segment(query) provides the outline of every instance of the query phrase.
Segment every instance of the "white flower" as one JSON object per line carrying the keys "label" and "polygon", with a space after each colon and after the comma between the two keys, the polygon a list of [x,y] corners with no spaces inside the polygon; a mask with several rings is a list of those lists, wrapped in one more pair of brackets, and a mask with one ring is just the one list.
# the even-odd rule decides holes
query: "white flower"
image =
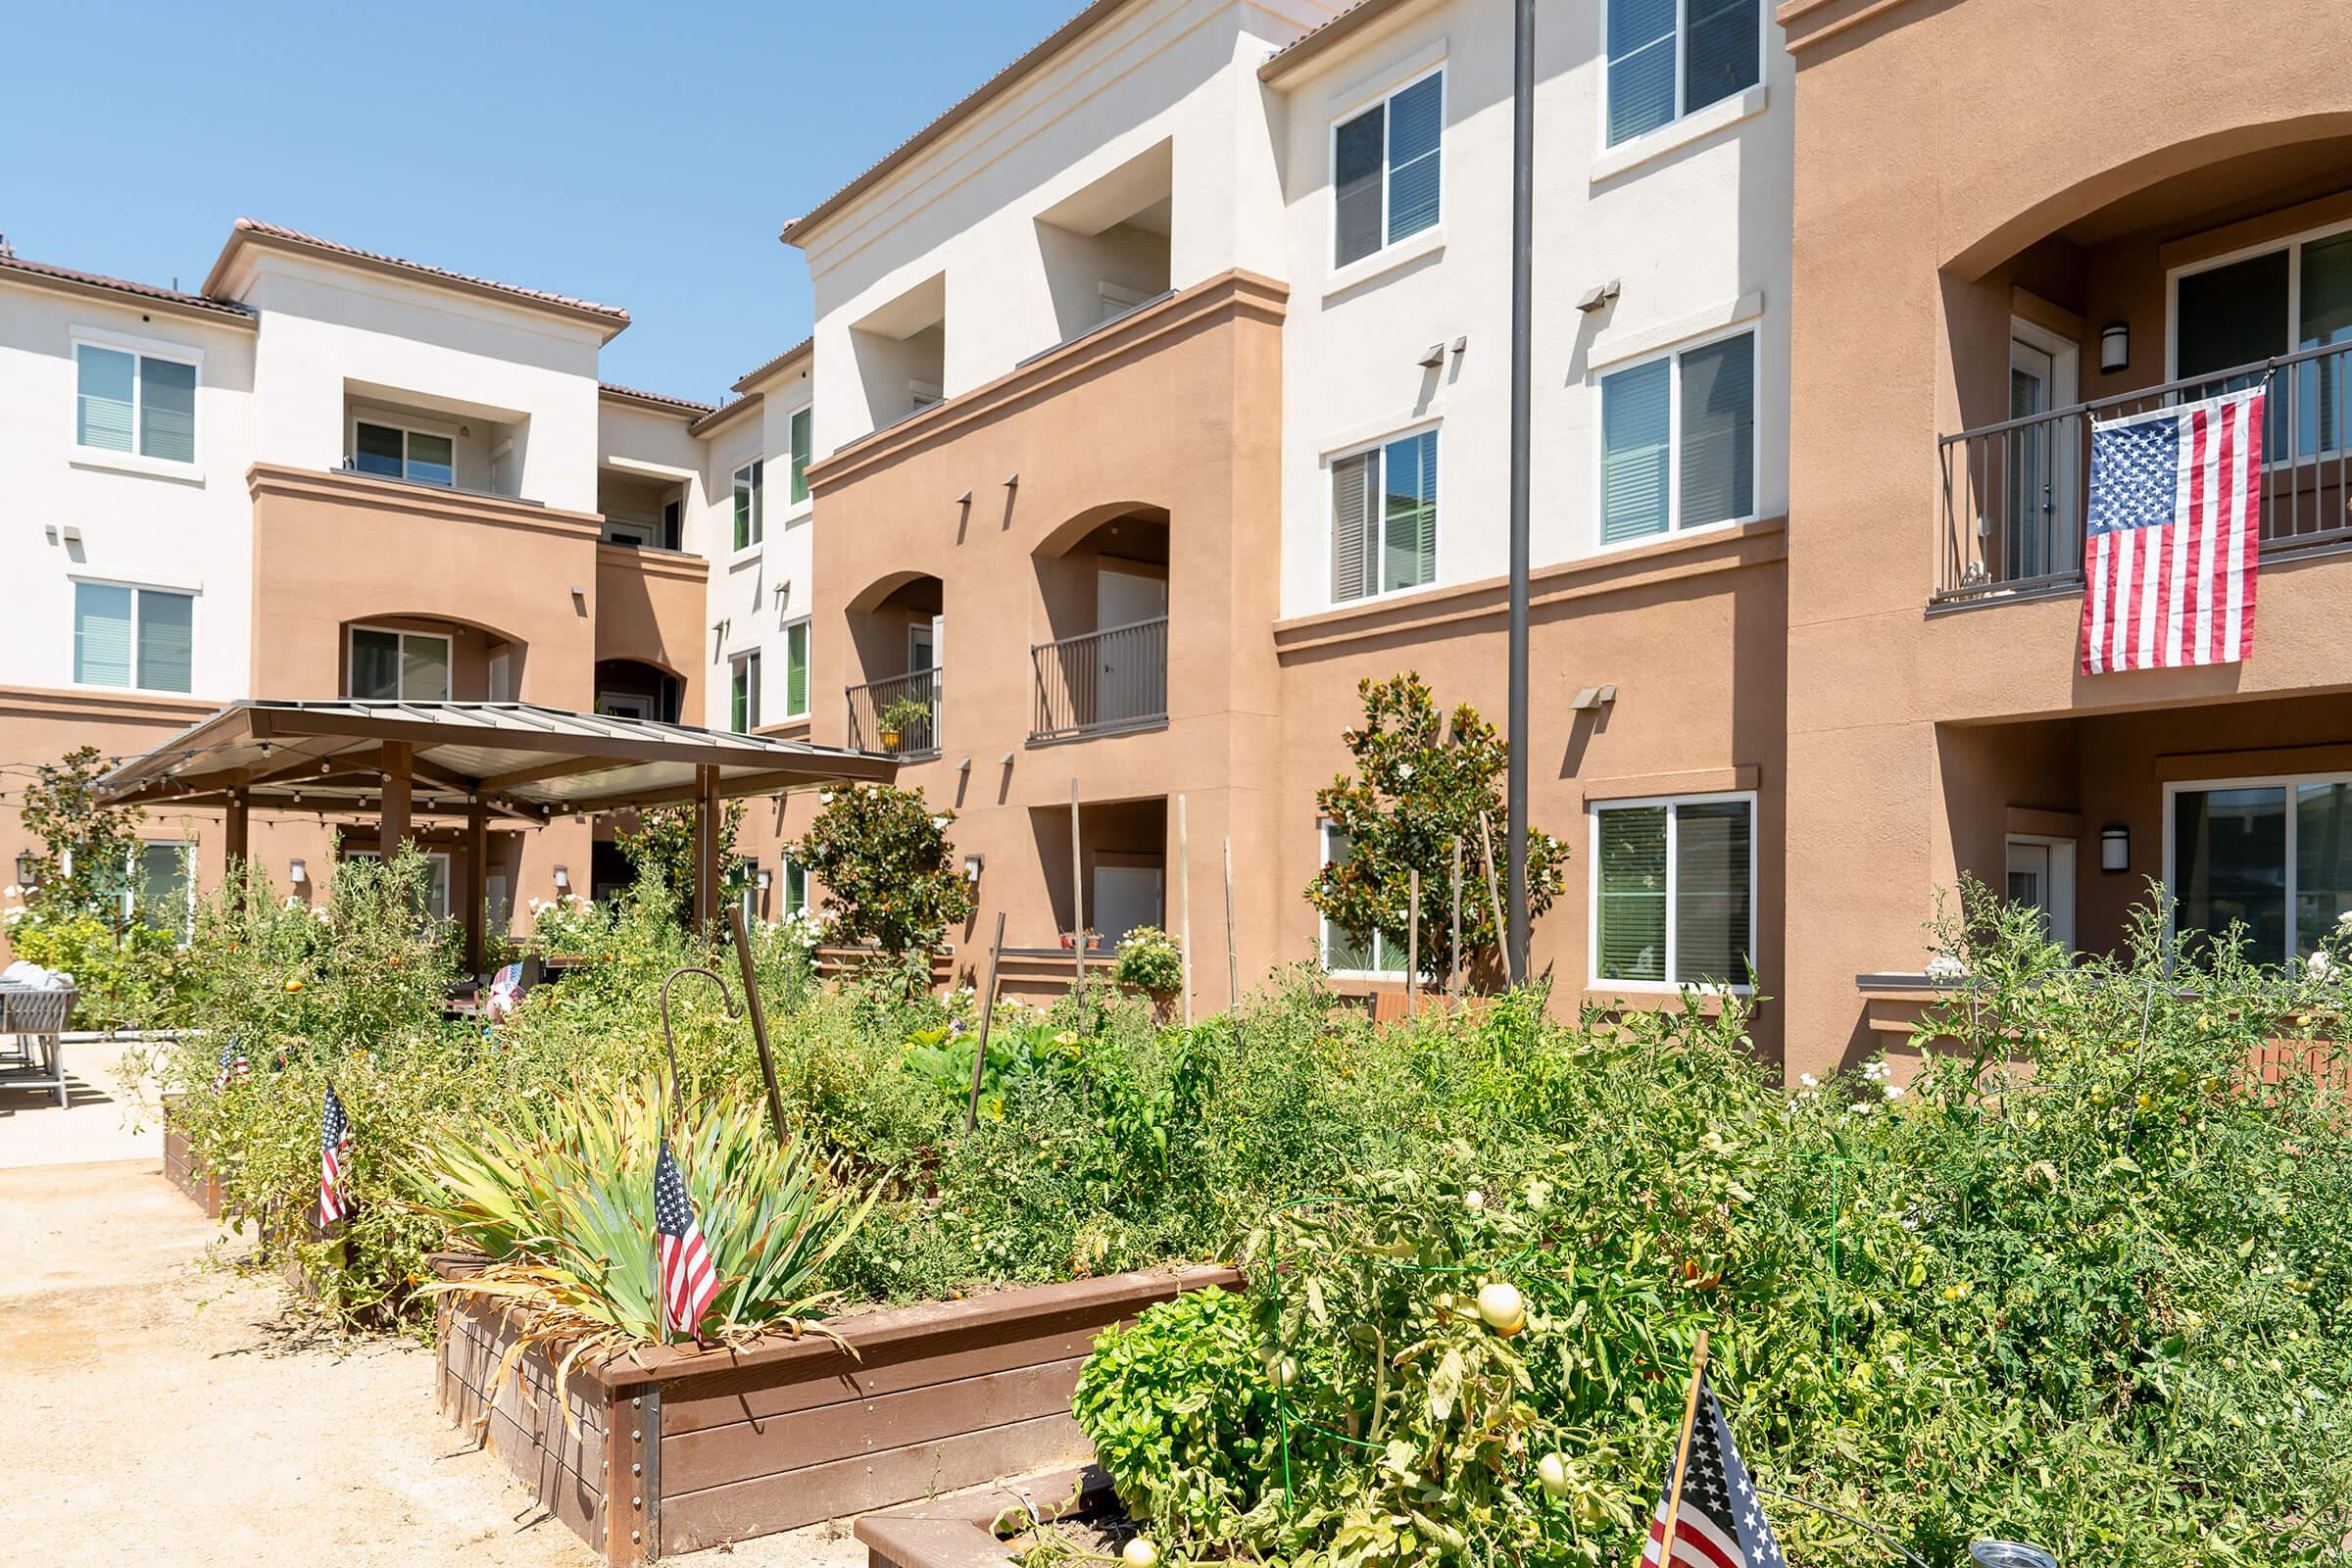
{"label": "white flower", "polygon": [[1899,1099],[1904,1092],[1901,1086],[1891,1083],[1886,1083],[1884,1088],[1884,1095],[1886,1100],[1891,1101]]}
{"label": "white flower", "polygon": [[949,826],[951,819],[948,815],[936,815],[931,819],[934,828],[944,830]]}
{"label": "white flower", "polygon": [[1964,963],[1954,955],[1939,954],[1930,958],[1925,969],[1925,976],[1932,981],[1948,982],[1965,979],[1968,972]]}
{"label": "white flower", "polygon": [[1800,1074],[1800,1084],[1807,1088],[1814,1088],[1818,1082],[1816,1076],[1810,1073]]}
{"label": "white flower", "polygon": [[821,805],[829,806],[834,799],[834,791],[821,791],[818,798]]}
{"label": "white flower", "polygon": [[533,897],[528,900],[528,908],[535,910],[542,906],[542,902],[538,897]]}
{"label": "white flower", "polygon": [[2314,979],[2324,979],[2331,972],[2334,966],[2332,961],[2325,950],[2316,950],[2310,955],[2307,964],[2308,971]]}
{"label": "white flower", "polygon": [[1859,1115],[1869,1115],[1875,1107],[1872,1102],[1860,1102],[1853,1106],[1854,1112]]}
{"label": "white flower", "polygon": [[1398,764],[1397,774],[1400,779],[1409,780],[1413,774],[1413,766],[1408,762]]}
{"label": "white flower", "polygon": [[19,886],[12,884],[0,889],[0,897],[5,897],[13,899],[21,896],[21,890]]}

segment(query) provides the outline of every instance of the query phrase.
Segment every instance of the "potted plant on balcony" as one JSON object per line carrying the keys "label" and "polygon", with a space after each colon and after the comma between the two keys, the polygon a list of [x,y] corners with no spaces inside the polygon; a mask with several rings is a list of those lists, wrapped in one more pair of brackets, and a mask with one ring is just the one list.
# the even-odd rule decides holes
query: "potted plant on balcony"
{"label": "potted plant on balcony", "polygon": [[888,705],[880,714],[878,723],[880,739],[885,749],[894,752],[900,749],[904,737],[912,732],[918,732],[931,721],[931,709],[929,703],[906,697],[903,697]]}

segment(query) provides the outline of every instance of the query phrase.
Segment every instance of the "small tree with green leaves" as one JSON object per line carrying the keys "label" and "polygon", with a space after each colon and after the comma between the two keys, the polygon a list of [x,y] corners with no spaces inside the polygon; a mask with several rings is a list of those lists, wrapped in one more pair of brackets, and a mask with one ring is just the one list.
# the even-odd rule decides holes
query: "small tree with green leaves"
{"label": "small tree with green leaves", "polygon": [[100,804],[95,785],[110,768],[110,760],[93,747],[83,745],[57,761],[39,765],[35,782],[26,788],[21,813],[24,826],[37,839],[32,880],[25,890],[26,906],[36,917],[62,919],[92,915],[120,928],[124,895],[131,887],[131,869],[139,844],[137,828],[144,815],[137,808]]}
{"label": "small tree with green leaves", "polygon": [[[1462,847],[1462,944],[1470,959],[1498,950],[1500,940],[1486,884],[1484,820],[1499,861],[1509,825],[1497,781],[1508,763],[1508,742],[1468,704],[1442,716],[1430,688],[1414,671],[1385,679],[1361,681],[1364,720],[1346,734],[1355,773],[1339,775],[1317,795],[1317,809],[1348,838],[1348,854],[1323,866],[1305,892],[1308,899],[1337,928],[1359,933],[1377,932],[1402,952],[1408,935],[1411,872],[1420,872],[1419,957],[1425,976],[1442,977],[1453,963],[1450,902],[1454,844]],[[1563,887],[1567,848],[1533,826],[1528,832],[1528,894],[1531,916],[1546,911]]]}
{"label": "small tree with green leaves", "polygon": [[[689,806],[651,808],[639,812],[636,827],[617,830],[614,840],[629,862],[640,890],[650,874],[668,890],[671,909],[682,926],[687,919],[695,888],[694,808]],[[723,897],[734,889],[738,875],[733,849],[748,808],[743,801],[734,800],[723,806],[718,848]]]}
{"label": "small tree with green leaves", "polygon": [[973,890],[959,872],[947,831],[953,812],[932,810],[920,789],[861,785],[829,792],[820,811],[792,853],[824,887],[822,909],[836,942],[872,942],[893,956],[928,953],[940,943],[949,925],[966,919],[974,907]]}

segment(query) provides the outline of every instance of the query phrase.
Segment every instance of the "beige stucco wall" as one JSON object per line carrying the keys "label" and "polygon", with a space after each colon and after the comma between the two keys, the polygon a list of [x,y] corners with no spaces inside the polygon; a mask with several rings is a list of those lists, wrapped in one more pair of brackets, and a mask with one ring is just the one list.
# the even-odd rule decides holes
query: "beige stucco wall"
{"label": "beige stucco wall", "polygon": [[[2002,758],[1964,735],[1939,743],[1938,726],[2017,715],[2105,712],[2343,689],[2352,672],[2339,644],[2345,564],[2328,559],[2265,569],[2256,656],[2241,666],[2092,678],[2077,674],[2073,596],[1929,617],[1940,523],[1936,438],[1981,412],[1968,360],[1986,327],[2003,356],[2013,258],[2128,196],[2210,168],[2352,132],[2351,12],[2330,0],[2278,0],[2255,23],[2230,0],[2180,0],[2157,24],[2131,0],[1971,0],[1958,4],[1796,0],[1779,10],[1797,63],[1790,514],[1797,520],[1788,572],[1788,1054],[1791,1070],[1810,1070],[1871,1050],[1853,977],[1920,966],[1936,892],[1981,857],[1988,822],[2045,791],[2058,768],[2035,747]],[[2132,754],[2091,750],[2103,776],[2128,777]],[[2132,286],[2118,282],[2108,296],[2128,313]]]}

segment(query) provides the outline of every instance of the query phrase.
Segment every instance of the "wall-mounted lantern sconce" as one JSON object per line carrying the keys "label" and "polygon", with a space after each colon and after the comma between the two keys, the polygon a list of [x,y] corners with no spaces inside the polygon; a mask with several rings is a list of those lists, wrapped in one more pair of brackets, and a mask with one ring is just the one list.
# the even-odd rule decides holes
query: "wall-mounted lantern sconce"
{"label": "wall-mounted lantern sconce", "polygon": [[17,882],[27,889],[36,885],[37,867],[37,858],[31,850],[27,849],[21,852],[16,860]]}
{"label": "wall-mounted lantern sconce", "polygon": [[969,883],[977,883],[980,879],[984,866],[984,856],[976,854],[964,857],[962,864],[964,879]]}
{"label": "wall-mounted lantern sconce", "polygon": [[757,872],[756,883],[758,891],[764,893],[770,889],[772,880],[772,873],[769,869],[762,867]]}
{"label": "wall-mounted lantern sconce", "polygon": [[2130,326],[2126,323],[2117,322],[2105,326],[2100,333],[2100,368],[2103,372],[2112,373],[2128,368],[2130,357]]}
{"label": "wall-mounted lantern sconce", "polygon": [[554,885],[561,892],[567,892],[571,885],[567,866],[558,865],[554,869]]}
{"label": "wall-mounted lantern sconce", "polygon": [[298,857],[291,858],[289,865],[289,878],[291,883],[297,886],[303,885],[307,880],[307,866],[304,858]]}
{"label": "wall-mounted lantern sconce", "polygon": [[2100,831],[2100,863],[2103,872],[2126,872],[2131,864],[2130,828],[2124,825],[2109,825]]}

